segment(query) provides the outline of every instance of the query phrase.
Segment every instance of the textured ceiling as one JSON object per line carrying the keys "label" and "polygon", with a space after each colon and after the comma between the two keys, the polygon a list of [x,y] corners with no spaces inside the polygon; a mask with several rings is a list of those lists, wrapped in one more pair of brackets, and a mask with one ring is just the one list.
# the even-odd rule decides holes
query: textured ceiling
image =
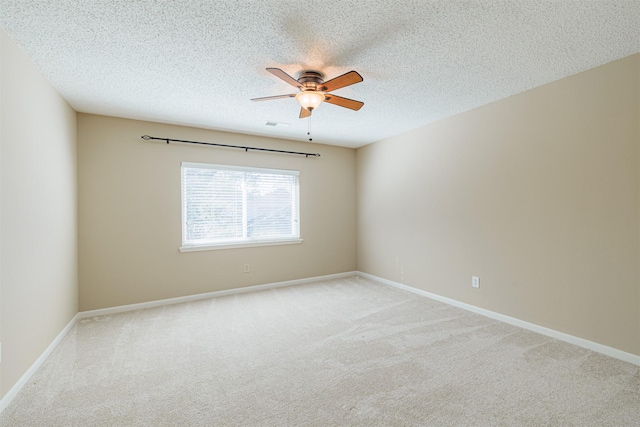
{"label": "textured ceiling", "polygon": [[[394,135],[640,51],[640,1],[575,0],[533,1],[326,0],[322,1],[196,1],[60,0],[54,1],[0,0],[0,24],[18,43],[69,103],[78,111],[179,124],[306,141],[307,121],[298,119],[299,107],[294,98],[252,103],[249,98],[295,93],[295,89],[265,71],[265,67],[279,67],[294,76],[303,69],[321,70],[328,79],[355,69],[364,77],[364,82],[335,91],[336,95],[363,101],[366,105],[357,112],[324,103],[314,112],[311,125],[314,142],[356,147]],[[265,126],[267,121],[290,123],[291,127]]]}

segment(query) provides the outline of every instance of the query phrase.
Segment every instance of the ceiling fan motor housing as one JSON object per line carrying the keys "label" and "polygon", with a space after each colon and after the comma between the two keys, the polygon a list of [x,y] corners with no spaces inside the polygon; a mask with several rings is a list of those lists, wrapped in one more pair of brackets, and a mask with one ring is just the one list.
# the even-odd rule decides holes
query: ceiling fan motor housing
{"label": "ceiling fan motor housing", "polygon": [[312,71],[302,71],[299,76],[297,80],[299,83],[303,85],[306,90],[317,90],[321,86],[324,81],[324,75],[321,73],[316,71]]}

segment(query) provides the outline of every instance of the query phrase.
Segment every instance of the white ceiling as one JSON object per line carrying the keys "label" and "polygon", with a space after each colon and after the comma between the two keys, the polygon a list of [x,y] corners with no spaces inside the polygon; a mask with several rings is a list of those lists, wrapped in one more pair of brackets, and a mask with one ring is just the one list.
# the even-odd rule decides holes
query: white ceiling
{"label": "white ceiling", "polygon": [[[0,0],[0,24],[17,42],[76,111],[179,124],[306,141],[307,121],[298,119],[299,107],[294,98],[252,103],[250,98],[292,93],[297,90],[265,71],[265,67],[279,67],[295,77],[303,69],[321,70],[328,79],[351,70],[359,71],[365,82],[334,91],[336,95],[363,101],[366,105],[357,112],[324,103],[312,114],[313,141],[356,148],[640,51],[640,0],[473,1],[379,0],[270,1],[212,0],[186,1],[78,0]],[[290,123],[290,127],[265,126],[266,121]]]}

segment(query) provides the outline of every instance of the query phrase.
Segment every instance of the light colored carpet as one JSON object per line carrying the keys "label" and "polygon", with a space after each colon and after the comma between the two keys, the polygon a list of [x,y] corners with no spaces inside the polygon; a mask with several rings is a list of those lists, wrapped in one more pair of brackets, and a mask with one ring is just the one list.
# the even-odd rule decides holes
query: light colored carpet
{"label": "light colored carpet", "polygon": [[428,425],[439,426],[488,425],[521,426],[640,426],[640,368],[590,351],[362,278],[354,277],[80,320],[0,417],[2,426],[71,426],[120,425],[321,426]]}

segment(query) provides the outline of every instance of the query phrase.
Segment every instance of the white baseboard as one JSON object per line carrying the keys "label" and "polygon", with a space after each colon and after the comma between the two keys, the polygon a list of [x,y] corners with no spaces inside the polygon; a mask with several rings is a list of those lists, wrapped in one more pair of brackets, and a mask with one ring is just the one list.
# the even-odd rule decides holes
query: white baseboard
{"label": "white baseboard", "polygon": [[3,397],[0,401],[0,413],[4,412],[3,411],[27,383],[33,375],[53,351],[74,325],[79,318],[79,314],[76,314],[37,359],[30,367],[20,378],[14,385]]}
{"label": "white baseboard", "polygon": [[326,280],[355,276],[358,272],[348,272],[293,280],[281,282],[230,289],[186,296],[133,304],[93,310],[78,313],[79,318],[85,318],[105,315],[137,310],[156,307],[176,304],[218,297],[235,294],[245,293],[290,286]]}
{"label": "white baseboard", "polygon": [[402,284],[366,273],[358,272],[357,274],[363,277],[380,282],[387,285],[423,296],[457,307],[503,322],[566,342],[575,345],[636,365],[640,366],[640,356],[601,344],[541,326],[485,309],[465,303]]}

